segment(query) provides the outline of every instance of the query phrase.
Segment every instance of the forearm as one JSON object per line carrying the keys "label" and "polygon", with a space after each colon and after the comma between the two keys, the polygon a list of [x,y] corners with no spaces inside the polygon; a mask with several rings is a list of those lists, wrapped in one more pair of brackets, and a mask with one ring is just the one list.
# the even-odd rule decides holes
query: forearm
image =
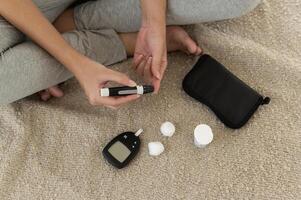
{"label": "forearm", "polygon": [[0,15],[29,37],[35,42],[43,48],[50,54],[58,60],[72,72],[76,72],[76,62],[75,58],[80,57],[80,54],[68,44],[60,34],[53,26],[43,15],[32,1],[33,0],[0,0]]}
{"label": "forearm", "polygon": [[147,26],[152,25],[165,27],[166,25],[166,14],[167,4],[167,0],[141,0],[142,16],[142,24],[143,26]]}

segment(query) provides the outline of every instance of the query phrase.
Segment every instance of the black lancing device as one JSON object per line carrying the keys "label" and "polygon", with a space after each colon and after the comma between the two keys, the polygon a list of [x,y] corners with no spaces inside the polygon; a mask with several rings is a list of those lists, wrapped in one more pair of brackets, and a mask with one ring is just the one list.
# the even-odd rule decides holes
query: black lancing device
{"label": "black lancing device", "polygon": [[134,87],[123,86],[125,87],[120,87],[104,88],[100,89],[100,96],[104,97],[115,96],[124,96],[136,94],[141,95],[150,93],[154,92],[154,87],[151,85],[139,85]]}
{"label": "black lancing device", "polygon": [[139,136],[143,131],[142,128],[135,133],[131,132],[126,132],[121,134],[116,137],[106,145],[102,152],[104,157],[110,164],[119,169],[123,168],[129,164],[131,160],[133,160],[139,151],[141,142]]}

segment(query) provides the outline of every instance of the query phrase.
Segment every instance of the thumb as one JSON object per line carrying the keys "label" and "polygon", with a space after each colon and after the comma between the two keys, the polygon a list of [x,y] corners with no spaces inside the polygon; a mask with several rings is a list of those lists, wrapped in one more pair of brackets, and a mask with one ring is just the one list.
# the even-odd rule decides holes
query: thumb
{"label": "thumb", "polygon": [[160,80],[156,79],[158,80],[154,80],[153,83],[153,85],[155,90],[154,93],[157,94],[158,94],[158,93],[160,89],[160,84],[161,86]]}
{"label": "thumb", "polygon": [[156,78],[160,80],[161,78],[160,67],[161,69],[161,62],[162,56],[158,55],[154,55],[152,61],[152,63],[151,70],[153,74]]}
{"label": "thumb", "polygon": [[137,84],[126,75],[122,73],[116,71],[110,70],[109,69],[108,79],[109,81],[113,81],[120,84],[133,87],[137,85]]}

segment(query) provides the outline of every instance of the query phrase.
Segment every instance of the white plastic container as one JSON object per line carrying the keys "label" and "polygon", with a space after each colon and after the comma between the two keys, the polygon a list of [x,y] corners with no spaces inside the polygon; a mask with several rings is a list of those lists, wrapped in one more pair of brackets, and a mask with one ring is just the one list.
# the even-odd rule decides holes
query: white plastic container
{"label": "white plastic container", "polygon": [[208,145],[212,142],[214,136],[213,135],[212,129],[207,125],[205,124],[201,124],[196,127],[194,131],[194,143],[197,147],[202,148],[206,147]]}
{"label": "white plastic container", "polygon": [[160,142],[151,142],[148,144],[149,154],[152,156],[158,156],[162,153],[163,153],[165,149],[162,143]]}
{"label": "white plastic container", "polygon": [[174,135],[175,131],[175,127],[173,123],[169,122],[165,122],[161,125],[160,130],[160,131],[162,134],[163,135],[167,137],[172,137]]}

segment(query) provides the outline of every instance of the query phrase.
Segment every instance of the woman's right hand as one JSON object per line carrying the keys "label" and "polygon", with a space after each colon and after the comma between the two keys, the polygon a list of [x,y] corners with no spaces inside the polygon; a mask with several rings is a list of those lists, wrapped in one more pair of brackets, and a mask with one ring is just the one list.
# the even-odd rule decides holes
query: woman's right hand
{"label": "woman's right hand", "polygon": [[122,97],[100,97],[100,89],[104,87],[110,81],[118,83],[123,85],[130,86],[136,86],[136,83],[125,75],[125,74],[111,70],[100,64],[91,60],[85,57],[77,64],[77,69],[74,73],[75,77],[77,78],[85,93],[91,105],[96,106],[104,106],[115,109],[125,104],[138,99],[141,96],[137,95],[133,95]]}
{"label": "woman's right hand", "polygon": [[106,68],[102,65],[97,63],[82,55],[69,45],[55,28],[44,16],[36,6],[32,0],[9,0],[11,1],[4,0],[0,0],[0,15],[33,40],[37,44],[44,49],[51,55],[59,61],[71,71],[79,81],[87,96],[89,101],[93,105],[98,106],[102,105],[113,108],[116,108],[124,104],[139,98],[140,97],[136,95],[114,98],[116,97],[101,97],[99,93],[100,88],[105,86],[107,82],[112,81],[129,86],[136,86],[135,82],[131,81],[126,75]]}

